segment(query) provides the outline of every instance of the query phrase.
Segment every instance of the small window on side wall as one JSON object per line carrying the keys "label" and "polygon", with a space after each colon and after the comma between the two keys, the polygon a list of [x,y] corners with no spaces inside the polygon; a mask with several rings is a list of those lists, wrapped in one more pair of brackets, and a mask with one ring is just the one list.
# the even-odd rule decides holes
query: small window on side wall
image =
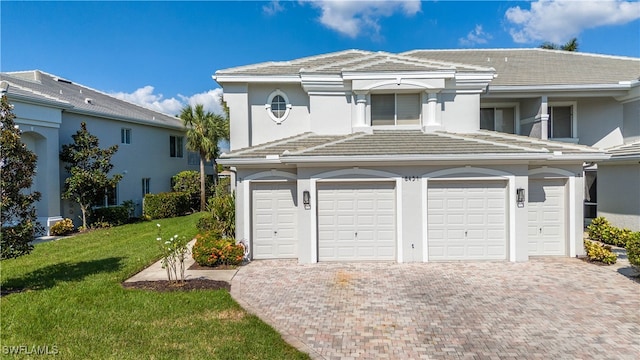
{"label": "small window on side wall", "polygon": [[285,93],[278,89],[269,95],[265,107],[270,118],[277,124],[281,124],[289,115],[292,106],[288,98]]}
{"label": "small window on side wall", "polygon": [[149,194],[150,192],[150,178],[142,178],[142,198],[144,198],[146,194]]}
{"label": "small window on side wall", "polygon": [[170,157],[174,157],[181,158],[183,157],[183,139],[185,139],[181,136],[170,136]]}
{"label": "small window on side wall", "polygon": [[121,131],[121,143],[124,144],[131,144],[131,129],[127,128],[122,128]]}

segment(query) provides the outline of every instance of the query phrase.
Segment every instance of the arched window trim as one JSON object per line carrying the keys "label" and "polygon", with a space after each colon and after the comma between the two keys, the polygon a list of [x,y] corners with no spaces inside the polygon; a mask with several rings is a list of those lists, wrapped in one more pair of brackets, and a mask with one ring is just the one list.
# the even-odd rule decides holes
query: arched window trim
{"label": "arched window trim", "polygon": [[[269,116],[275,123],[279,125],[285,120],[286,120],[289,115],[292,106],[286,94],[279,89],[277,89],[268,96],[267,101],[265,105],[265,108]],[[272,102],[277,96],[281,96],[284,100],[286,105],[284,113],[281,117],[277,117],[272,110]]]}

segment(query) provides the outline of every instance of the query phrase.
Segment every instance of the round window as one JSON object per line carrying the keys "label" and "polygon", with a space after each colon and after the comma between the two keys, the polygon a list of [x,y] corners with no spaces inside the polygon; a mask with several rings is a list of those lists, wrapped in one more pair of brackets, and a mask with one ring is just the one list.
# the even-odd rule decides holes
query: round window
{"label": "round window", "polygon": [[286,111],[286,102],[284,98],[280,95],[275,95],[277,96],[274,96],[271,102],[271,111],[274,116],[279,119],[281,119],[284,115]]}
{"label": "round window", "polygon": [[287,96],[283,92],[278,89],[271,93],[268,98],[265,107],[268,112],[269,117],[278,124],[282,122],[288,117],[290,110],[292,106],[289,102]]}

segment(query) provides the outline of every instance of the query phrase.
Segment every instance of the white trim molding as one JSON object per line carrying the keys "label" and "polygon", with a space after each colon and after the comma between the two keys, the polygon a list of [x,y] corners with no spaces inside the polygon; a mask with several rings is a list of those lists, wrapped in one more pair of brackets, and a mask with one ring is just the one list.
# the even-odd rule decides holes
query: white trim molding
{"label": "white trim molding", "polygon": [[[267,102],[265,104],[265,108],[270,118],[278,125],[285,121],[289,115],[292,106],[287,96],[284,92],[279,89],[275,89],[267,98]],[[284,99],[285,105],[285,112],[281,117],[277,117],[273,112],[271,106],[272,108],[272,103],[275,97],[280,96]]]}

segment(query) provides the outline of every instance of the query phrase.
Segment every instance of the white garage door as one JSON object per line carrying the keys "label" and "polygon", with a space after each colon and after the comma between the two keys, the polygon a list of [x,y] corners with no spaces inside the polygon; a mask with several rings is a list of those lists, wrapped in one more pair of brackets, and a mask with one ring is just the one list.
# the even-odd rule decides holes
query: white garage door
{"label": "white garage door", "polygon": [[297,231],[296,184],[291,182],[282,182],[280,183],[263,183],[254,184],[252,192],[253,220],[253,259],[297,258]]}
{"label": "white garage door", "polygon": [[396,239],[395,184],[390,182],[380,183],[364,182],[362,183],[334,183],[318,185],[318,261],[383,260],[396,260]]}
{"label": "white garage door", "polygon": [[540,255],[566,255],[565,218],[565,179],[553,179],[551,180],[530,180],[528,194],[528,253],[533,256]]}
{"label": "white garage door", "polygon": [[428,182],[427,203],[428,249],[429,260],[503,260],[507,258],[507,241],[506,230],[507,218],[505,194],[506,181],[436,181],[432,180]]}

